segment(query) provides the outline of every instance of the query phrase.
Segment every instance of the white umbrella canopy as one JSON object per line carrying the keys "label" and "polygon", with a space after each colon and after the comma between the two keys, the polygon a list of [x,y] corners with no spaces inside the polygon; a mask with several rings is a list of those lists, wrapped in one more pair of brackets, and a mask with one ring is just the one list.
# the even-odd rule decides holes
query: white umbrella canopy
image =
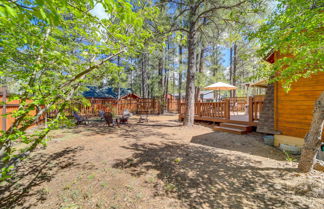
{"label": "white umbrella canopy", "polygon": [[221,82],[217,82],[217,83],[212,84],[204,88],[206,90],[234,90],[238,88],[234,86],[226,83]]}
{"label": "white umbrella canopy", "polygon": [[268,84],[268,81],[266,80],[260,80],[260,81],[250,84],[251,88],[252,87],[267,88]]}

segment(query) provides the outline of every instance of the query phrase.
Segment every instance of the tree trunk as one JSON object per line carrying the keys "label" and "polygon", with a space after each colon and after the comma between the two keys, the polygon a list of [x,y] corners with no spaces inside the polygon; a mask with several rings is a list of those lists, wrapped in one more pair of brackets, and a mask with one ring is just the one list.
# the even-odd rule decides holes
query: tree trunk
{"label": "tree trunk", "polygon": [[[233,49],[231,46],[230,51],[230,59],[229,74],[229,79],[231,85],[232,83],[232,76],[233,78],[232,74],[233,60]],[[230,97],[232,97],[232,91],[230,91]]]}
{"label": "tree trunk", "polygon": [[143,75],[144,73],[143,77],[144,75],[144,98],[148,98],[148,56],[149,55],[145,54],[144,59],[144,70]]}
{"label": "tree trunk", "polygon": [[170,57],[169,59],[170,42],[170,37],[168,37],[167,42],[167,47],[165,51],[165,59],[164,66],[165,71],[164,84],[164,88],[165,88],[163,101],[164,105],[164,111],[168,111],[167,103],[168,99],[169,89],[169,77],[170,77],[169,72],[170,66],[169,67],[170,62],[169,64]]}
{"label": "tree trunk", "polygon": [[181,100],[182,96],[182,91],[181,93],[182,87],[182,46],[183,45],[179,44],[179,80],[178,89],[179,99],[178,110],[180,111]]}
{"label": "tree trunk", "polygon": [[[118,90],[117,99],[119,100],[121,96],[121,95],[120,80],[118,80],[118,82],[117,86]],[[120,67],[120,56],[118,56],[117,59],[117,66]],[[120,79],[120,76],[121,78],[121,73],[118,73]]]}
{"label": "tree trunk", "polygon": [[[195,62],[194,60],[195,66],[195,72],[199,72],[199,64],[200,52],[196,52],[198,51],[196,49],[195,56]],[[199,87],[197,86],[195,86],[195,102],[197,102],[198,98],[198,93]]]}
{"label": "tree trunk", "polygon": [[[234,43],[233,48],[233,60],[232,67],[233,65],[232,70],[233,70],[232,73],[232,85],[236,86],[236,79],[237,63],[237,47],[236,43]],[[232,97],[235,97],[236,95],[236,90],[232,90]]]}
{"label": "tree trunk", "polygon": [[148,92],[147,83],[147,60],[146,56],[148,55],[144,54],[142,56],[142,74],[141,79],[142,77],[141,82],[141,91],[142,89],[141,93],[143,98],[147,98],[148,97],[147,92]]}
{"label": "tree trunk", "polygon": [[[199,60],[198,71],[199,73],[203,73],[204,69],[204,57],[205,49],[203,44],[202,47],[202,48],[200,52],[200,56]],[[200,87],[197,87],[197,89],[195,101],[198,102],[200,98]]]}
{"label": "tree trunk", "polygon": [[312,122],[308,133],[305,137],[304,141],[305,141],[302,151],[301,157],[299,162],[298,169],[302,172],[307,172],[311,171],[315,161],[315,157],[320,147],[321,143],[322,134],[324,123],[324,91],[323,91],[317,101],[316,101],[314,109]]}
{"label": "tree trunk", "polygon": [[[172,75],[172,94],[175,94],[176,92],[175,87],[176,89],[175,85],[176,87],[175,76],[175,63],[173,64]],[[174,57],[173,60],[175,60]]]}
{"label": "tree trunk", "polygon": [[159,87],[160,91],[163,91],[163,57],[161,57],[162,58],[159,58],[158,63],[158,67],[159,83]]}
{"label": "tree trunk", "polygon": [[[215,45],[213,45],[212,48],[212,61],[211,59],[212,65],[216,66],[218,64],[217,61],[217,56],[215,50],[216,52]],[[214,78],[216,77],[217,69],[217,67],[214,67],[212,71],[213,74],[212,74]]]}
{"label": "tree trunk", "polygon": [[133,85],[134,81],[133,80],[134,75],[133,77],[134,72],[135,71],[131,70],[131,74],[130,77],[131,75],[130,81],[131,85],[130,83],[131,87],[131,92],[134,93],[134,88],[133,87],[134,83]]}
{"label": "tree trunk", "polygon": [[[158,62],[158,66],[159,82],[159,91],[158,91],[160,95],[160,101],[162,105],[163,103],[162,102],[164,98],[163,99],[164,92],[163,77],[163,54],[165,53],[162,53],[162,57],[159,58]],[[163,113],[164,109],[163,104],[161,109],[161,113]]]}
{"label": "tree trunk", "polygon": [[[131,92],[134,93],[134,87],[133,89],[134,81],[134,71],[132,70],[130,70],[130,82]],[[133,63],[133,61],[131,57],[130,59],[130,63]]]}
{"label": "tree trunk", "polygon": [[194,23],[190,24],[190,27],[188,35],[188,66],[187,71],[186,100],[186,110],[184,120],[184,125],[187,126],[193,126],[194,122],[194,108],[195,102],[194,104],[195,88],[195,62],[194,64],[195,56],[195,46],[196,40],[194,28]]}

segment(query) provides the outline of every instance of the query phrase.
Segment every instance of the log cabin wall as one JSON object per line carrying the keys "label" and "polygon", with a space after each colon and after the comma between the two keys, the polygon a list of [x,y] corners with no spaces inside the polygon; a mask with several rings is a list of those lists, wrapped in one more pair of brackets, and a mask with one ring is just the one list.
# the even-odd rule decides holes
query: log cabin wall
{"label": "log cabin wall", "polygon": [[[307,133],[310,127],[315,102],[324,90],[324,71],[307,78],[302,78],[293,84],[291,89],[287,94],[283,88],[282,88],[280,83],[276,83],[275,86],[274,106],[275,112],[275,130],[281,133],[281,135],[290,136],[285,138],[279,135],[276,137],[275,144],[278,145],[281,143],[287,143],[297,145],[303,145],[303,139]],[[323,135],[321,139],[324,139]]]}

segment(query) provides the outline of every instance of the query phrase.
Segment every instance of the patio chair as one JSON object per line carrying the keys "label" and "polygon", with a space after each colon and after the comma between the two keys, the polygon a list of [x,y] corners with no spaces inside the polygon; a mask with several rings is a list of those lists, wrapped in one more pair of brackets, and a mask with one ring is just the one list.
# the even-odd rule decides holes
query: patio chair
{"label": "patio chair", "polygon": [[138,123],[141,123],[148,122],[148,115],[142,116],[144,115],[140,115],[140,117]]}
{"label": "patio chair", "polygon": [[148,105],[145,103],[143,103],[138,106],[137,114],[141,115],[140,116],[138,123],[148,122],[148,116],[150,112]]}
{"label": "patio chair", "polygon": [[112,126],[115,126],[115,123],[119,128],[119,124],[118,119],[115,119],[114,121],[113,114],[110,112],[105,112],[104,114],[104,118],[109,128],[112,124]]}
{"label": "patio chair", "polygon": [[119,120],[121,124],[127,124],[128,123],[128,119],[132,116],[132,112],[131,114],[127,108],[123,113],[120,119]]}
{"label": "patio chair", "polygon": [[99,110],[99,113],[98,114],[101,120],[102,120],[106,119],[104,117],[105,112],[103,110]]}
{"label": "patio chair", "polygon": [[87,117],[78,115],[77,112],[73,111],[73,115],[76,120],[76,125],[81,125],[83,122],[86,126],[88,122],[88,121]]}

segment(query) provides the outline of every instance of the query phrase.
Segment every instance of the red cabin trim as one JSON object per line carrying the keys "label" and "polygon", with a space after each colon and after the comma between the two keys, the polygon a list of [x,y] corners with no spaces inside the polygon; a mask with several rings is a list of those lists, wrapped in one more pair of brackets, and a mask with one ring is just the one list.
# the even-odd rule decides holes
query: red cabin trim
{"label": "red cabin trim", "polygon": [[133,93],[126,95],[120,98],[123,99],[137,99],[141,98],[137,95]]}

